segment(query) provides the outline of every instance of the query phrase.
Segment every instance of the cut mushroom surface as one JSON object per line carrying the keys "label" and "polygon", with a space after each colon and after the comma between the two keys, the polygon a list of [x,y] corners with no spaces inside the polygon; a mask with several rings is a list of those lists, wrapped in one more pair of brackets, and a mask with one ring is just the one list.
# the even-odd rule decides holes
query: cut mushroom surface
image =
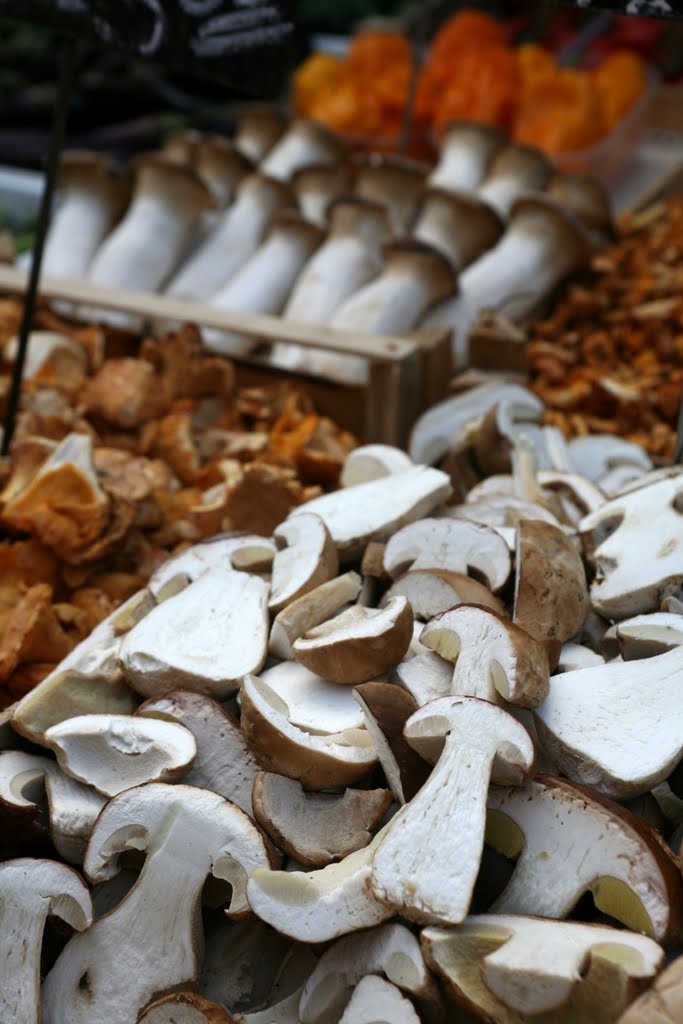
{"label": "cut mushroom surface", "polygon": [[403,596],[409,601],[416,619],[428,620],[459,603],[483,605],[504,616],[505,610],[499,599],[495,597],[487,587],[463,573],[435,568],[421,570],[413,569],[398,577],[384,594],[379,604],[382,608],[392,597]]}
{"label": "cut mushroom surface", "polygon": [[284,659],[293,659],[292,644],[311,629],[335,615],[346,605],[356,601],[361,589],[362,583],[361,577],[356,572],[348,572],[324,583],[293,601],[276,615],[271,630],[269,644],[269,651],[273,656]]}
{"label": "cut mushroom surface", "polygon": [[649,657],[669,651],[683,644],[683,615],[670,612],[654,612],[649,614],[637,616],[617,624],[615,632],[620,654],[625,661]]}
{"label": "cut mushroom surface", "polygon": [[266,658],[268,637],[267,584],[257,576],[223,569],[209,569],[179,593],[163,602],[126,635],[121,645],[120,660],[126,680],[140,694],[152,696],[179,685],[215,696],[226,696],[235,691],[243,675],[259,670]]}
{"label": "cut mushroom surface", "polygon": [[322,678],[296,662],[283,662],[261,672],[260,679],[287,705],[289,721],[295,726],[316,735],[329,735],[363,727],[363,717],[350,690]]}
{"label": "cut mushroom surface", "polygon": [[443,569],[464,574],[474,570],[484,577],[490,589],[495,592],[503,587],[509,576],[511,567],[510,556],[506,543],[496,531],[489,527],[463,519],[459,520],[424,518],[399,530],[388,541],[384,555],[384,568],[393,578],[408,569]]}
{"label": "cut mushroom surface", "polygon": [[668,777],[683,756],[683,647],[677,647],[669,652],[649,658],[646,663],[614,661],[552,676],[546,701],[534,711],[540,742],[553,761],[569,778],[593,787],[606,795],[618,798],[636,796],[649,790]]}
{"label": "cut mushroom surface", "polygon": [[275,530],[274,537],[280,546],[273,559],[269,609],[275,613],[289,603],[337,576],[339,565],[337,551],[323,522],[316,515],[308,513],[286,521]]}
{"label": "cut mushroom surface", "polygon": [[275,553],[276,547],[272,539],[255,534],[237,533],[217,536],[188,548],[164,562],[149,579],[149,590],[159,599],[163,594],[168,585],[179,577],[190,582],[195,580],[209,568],[223,569],[238,568],[233,561],[248,552],[269,564]]}
{"label": "cut mushroom surface", "polygon": [[414,698],[405,690],[393,684],[370,682],[355,688],[354,695],[363,712],[366,727],[372,738],[388,783],[395,798],[401,804],[405,804],[415,795],[430,774],[426,763],[413,749],[404,737],[404,726],[418,706]]}
{"label": "cut mushroom surface", "polygon": [[580,556],[573,543],[562,530],[548,523],[526,519],[518,524],[517,531],[516,570],[513,621],[538,641],[551,640],[565,642],[578,634],[583,626],[590,610],[590,604],[585,570]]}
{"label": "cut mushroom surface", "polygon": [[411,607],[404,597],[395,597],[381,610],[357,605],[312,629],[295,641],[292,648],[295,658],[308,669],[335,683],[350,684],[364,681],[388,671],[400,662],[407,650],[412,638],[413,618]]}
{"label": "cut mushroom surface", "polygon": [[372,885],[374,894],[401,915],[421,922],[458,924],[468,912],[483,847],[488,783],[505,778],[509,784],[522,785],[534,771],[533,743],[524,728],[505,711],[485,701],[464,697],[449,697],[436,700],[418,710],[407,723],[404,732],[411,745],[436,768],[416,796],[391,820],[373,858]]}
{"label": "cut mushroom surface", "polygon": [[683,1016],[683,957],[679,957],[671,963],[655,981],[651,988],[632,1004],[619,1020],[617,1024],[675,1024]]}
{"label": "cut mushroom surface", "polygon": [[306,793],[299,782],[274,773],[260,772],[255,780],[253,798],[254,814],[257,821],[279,848],[305,867],[321,867],[338,860],[366,846],[372,841],[373,833],[388,810],[392,800],[391,794],[387,789],[366,790],[346,789],[344,794]]}
{"label": "cut mushroom surface", "polygon": [[56,753],[58,761],[64,772],[80,781],[91,785],[104,796],[114,796],[126,789],[148,782],[163,782],[178,781],[196,755],[196,742],[191,732],[179,724],[155,719],[120,715],[85,715],[68,719],[46,730],[45,740]]}
{"label": "cut mushroom surface", "polygon": [[180,992],[163,997],[148,1006],[137,1019],[136,1024],[235,1024],[235,1019],[230,1015],[219,1005],[191,992]]}
{"label": "cut mushroom surface", "polygon": [[510,882],[491,908],[494,913],[527,914],[551,918],[566,917],[584,893],[591,891],[596,907],[635,931],[643,932],[664,945],[680,941],[683,916],[683,881],[675,858],[654,830],[622,807],[568,781],[541,774],[523,788],[491,788],[488,800],[487,842],[510,859],[519,856]]}
{"label": "cut mushroom surface", "polygon": [[357,985],[338,1024],[420,1024],[420,1020],[411,1001],[401,994],[400,988],[375,975],[366,975]]}
{"label": "cut mushroom surface", "polygon": [[405,452],[395,447],[383,444],[368,444],[354,449],[346,458],[340,478],[340,483],[342,487],[354,486],[407,470],[413,466],[413,462]]}
{"label": "cut mushroom surface", "polygon": [[549,673],[548,660],[544,647],[528,633],[490,609],[479,606],[462,604],[445,612],[429,621],[421,633],[421,642],[445,659],[455,664],[451,687],[451,693],[479,698],[501,704],[501,699],[525,707],[536,707],[544,701],[549,689]]}
{"label": "cut mushroom surface", "polygon": [[655,975],[663,959],[662,948],[645,936],[599,925],[548,921],[527,917],[491,914],[468,917],[457,929],[424,928],[421,941],[426,960],[458,1003],[471,1011],[475,1019],[510,1024],[538,1021],[542,1024],[573,1024],[578,1021],[596,1023],[615,1020],[628,1003]]}

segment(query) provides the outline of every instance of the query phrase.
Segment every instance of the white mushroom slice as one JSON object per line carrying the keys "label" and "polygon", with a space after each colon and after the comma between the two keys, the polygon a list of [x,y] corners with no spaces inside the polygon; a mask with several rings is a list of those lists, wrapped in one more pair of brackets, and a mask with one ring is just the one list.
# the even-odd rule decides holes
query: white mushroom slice
{"label": "white mushroom slice", "polygon": [[648,937],[598,925],[537,920],[532,918],[488,914],[468,917],[457,929],[424,928],[421,943],[427,961],[459,1004],[468,1008],[479,1020],[494,1020],[502,1024],[519,1024],[532,1020],[544,1024],[596,1024],[600,1021],[613,1021],[635,995],[656,973],[663,959],[662,949]]}
{"label": "white mushroom slice", "polygon": [[643,448],[616,435],[604,434],[595,434],[573,438],[568,443],[570,459],[577,472],[597,483],[610,471],[622,466],[631,467],[646,472],[652,468],[652,461]]}
{"label": "white mushroom slice", "polygon": [[247,911],[246,879],[256,867],[268,865],[268,856],[262,835],[243,812],[216,794],[184,785],[172,786],[154,783],[122,793],[107,804],[96,824],[86,855],[85,872],[93,883],[112,877],[118,871],[117,856],[127,848],[147,849],[148,855],[135,887],[113,911],[96,922],[86,934],[70,939],[46,978],[43,988],[44,1024],[91,1024],[96,1020],[135,1024],[138,1014],[152,999],[196,981],[200,970],[202,935],[200,911],[202,889],[208,875],[223,879],[233,887],[229,915],[238,917]]}
{"label": "white mushroom slice", "polygon": [[339,569],[339,562],[336,548],[322,520],[311,512],[285,521],[274,532],[273,536],[279,546],[273,559],[269,610],[276,613],[289,603],[337,576]]}
{"label": "white mushroom slice", "polygon": [[397,986],[375,975],[366,975],[357,985],[338,1024],[420,1024],[420,1020],[411,1001],[403,996]]}
{"label": "white mushroom slice", "polygon": [[601,793],[617,798],[633,797],[646,792],[668,777],[683,755],[683,646],[648,659],[646,667],[638,661],[624,662],[618,661],[552,676],[546,702],[534,712],[539,739],[552,760],[569,778],[593,787]]}
{"label": "white mushroom slice", "polygon": [[517,498],[511,495],[505,498],[501,496],[496,501],[474,500],[471,491],[463,504],[455,506],[447,506],[448,516],[454,518],[465,518],[496,528],[504,528],[515,527],[523,520],[527,519],[544,521],[561,528],[561,524],[550,510],[538,504]]}
{"label": "white mushroom slice", "polygon": [[411,607],[404,597],[394,597],[382,610],[356,605],[312,629],[294,642],[292,649],[296,659],[311,671],[334,683],[350,685],[381,675],[397,665],[406,653],[412,638],[413,620]]}
{"label": "white mushroom slice", "polygon": [[295,726],[312,734],[329,735],[363,727],[363,717],[349,689],[327,681],[296,662],[283,662],[262,672],[259,678],[287,705],[289,721]]}
{"label": "white mushroom slice", "polygon": [[[365,729],[349,729],[338,733],[314,735],[293,725],[289,719],[289,710],[282,698],[261,679],[250,675],[244,681],[241,692],[241,725],[248,747],[264,769],[301,781],[308,789],[321,789],[352,784],[364,776],[376,762],[377,756],[371,737]],[[325,718],[325,700],[321,704],[321,723]]]}
{"label": "white mushroom slice", "polygon": [[501,589],[509,577],[511,566],[509,550],[505,542],[496,531],[489,527],[465,520],[432,519],[426,518],[404,527],[393,535],[387,544],[384,555],[384,569],[394,578],[407,569],[442,569],[465,574],[473,570],[484,576],[490,589],[495,592]]}
{"label": "white mushroom slice", "polygon": [[299,782],[271,773],[259,772],[254,783],[253,799],[255,819],[280,849],[305,867],[322,867],[366,846],[371,842],[373,833],[392,802],[392,795],[387,789],[363,790],[348,789],[342,794],[305,793]]}
{"label": "white mushroom slice", "polygon": [[591,601],[596,611],[609,618],[618,619],[656,610],[665,594],[676,592],[683,582],[683,535],[681,514],[677,506],[683,492],[683,478],[679,476],[670,479],[666,478],[606,502],[598,511],[584,518],[580,524],[581,535],[588,552],[595,559],[596,577],[591,587]]}
{"label": "white mushroom slice", "polygon": [[605,663],[605,658],[588,647],[571,642],[568,642],[562,645],[556,672],[560,673],[597,666]]}
{"label": "white mushroom slice", "polygon": [[507,384],[485,384],[449,398],[433,406],[419,417],[412,429],[408,449],[409,454],[415,463],[431,465],[439,461],[448,453],[453,439],[460,429],[470,421],[483,417],[494,406],[506,401],[522,403],[525,408],[536,398],[530,391],[517,385]]}
{"label": "white mushroom slice", "polygon": [[395,670],[397,681],[414,699],[419,707],[430,701],[450,694],[453,671],[452,665],[432,651],[428,652],[403,661]]}
{"label": "white mushroom slice", "polygon": [[447,474],[425,466],[417,465],[410,469],[322,496],[294,509],[289,515],[295,516],[304,512],[313,512],[322,518],[336,545],[343,560],[349,560],[361,555],[366,545],[372,540],[386,540],[403,525],[427,515],[448,499],[452,489]]}
{"label": "white mushroom slice", "polygon": [[339,1020],[357,985],[364,978],[371,975],[383,975],[397,987],[410,994],[427,1010],[440,1006],[440,1001],[435,983],[425,965],[418,940],[403,924],[384,924],[365,933],[349,935],[341,939],[324,952],[304,986],[299,1008],[302,1024],[324,1024]]}
{"label": "white mushroom slice", "polygon": [[575,524],[585,515],[598,510],[606,502],[605,493],[598,486],[585,477],[576,473],[553,470],[540,469],[537,476],[539,483],[546,491],[557,494],[568,522]]}
{"label": "white mushroom slice", "polygon": [[502,615],[505,614],[504,606],[484,585],[464,574],[435,568],[419,570],[414,569],[397,578],[385,593],[378,606],[383,608],[392,598],[403,596],[409,601],[416,618],[426,621],[460,603],[476,604],[488,607]]}
{"label": "white mushroom slice", "polygon": [[395,447],[383,444],[368,444],[354,449],[347,457],[340,476],[340,486],[345,487],[353,486],[405,471],[413,466],[411,458],[402,450]]}
{"label": "white mushroom slice", "polygon": [[490,909],[496,913],[525,914],[558,919],[568,915],[584,893],[591,891],[596,907],[635,931],[643,932],[661,943],[675,943],[680,937],[683,918],[683,881],[674,856],[651,827],[623,808],[563,779],[540,775],[523,788],[491,788],[488,800],[487,843],[509,858],[518,858],[511,880]]}
{"label": "white mushroom slice", "polygon": [[393,916],[394,911],[373,897],[370,881],[373,856],[389,826],[385,826],[368,846],[349,855],[341,861],[316,871],[307,872],[258,869],[251,874],[247,887],[247,896],[252,910],[263,920],[282,933],[300,941],[315,943],[327,941],[350,932],[373,927]]}
{"label": "white mushroom slice", "polygon": [[55,752],[59,763],[65,773],[82,782],[89,784],[108,798],[143,783],[161,781],[166,782],[177,781],[196,755],[196,744],[192,733],[181,725],[155,719],[121,715],[85,715],[69,719],[47,729],[45,740]]}
{"label": "white mushroom slice", "polygon": [[234,561],[247,551],[251,558],[255,557],[268,563],[275,554],[276,546],[271,539],[253,534],[219,534],[186,549],[166,561],[151,577],[148,584],[150,591],[159,599],[164,593],[166,586],[179,577],[184,577],[190,581],[194,581],[209,568],[238,569],[243,568]]}
{"label": "white mushroom slice", "polygon": [[218,568],[207,570],[178,594],[163,602],[126,635],[121,645],[119,656],[126,680],[140,694],[152,696],[178,686],[220,697],[234,692],[245,674],[259,670],[266,658],[268,637],[267,584],[257,576]]}
{"label": "white mushroom slice", "polygon": [[617,1024],[676,1024],[683,1013],[683,957],[678,956],[655,980],[651,988],[637,999],[619,1019]]}
{"label": "white mushroom slice", "polygon": [[602,492],[609,498],[616,496],[632,485],[638,483],[645,475],[647,471],[632,465],[619,465],[609,471],[597,479],[597,484]]}
{"label": "white mushroom slice", "polygon": [[412,748],[405,739],[404,728],[407,721],[417,709],[417,704],[407,691],[393,684],[372,682],[356,687],[353,694],[363,712],[366,727],[374,742],[382,768],[395,799],[401,804],[408,802],[422,786],[429,774],[429,768],[425,762]]}
{"label": "white mushroom slice", "polygon": [[299,1003],[303,987],[303,982],[292,994],[264,1009],[242,1014],[235,1021],[239,1024],[301,1024],[298,1011]]}
{"label": "white mushroom slice", "polygon": [[419,709],[405,725],[404,735],[421,756],[436,766],[419,793],[391,819],[373,857],[372,888],[374,895],[406,918],[429,923],[459,924],[467,914],[483,850],[487,794],[490,779],[522,785],[534,771],[534,746],[526,730],[501,708],[473,698],[448,696]]}
{"label": "white mushroom slice", "polygon": [[422,631],[421,641],[446,660],[455,664],[450,692],[464,696],[477,697],[500,704],[502,700],[524,707],[536,707],[543,702],[548,692],[549,682],[548,660],[544,647],[525,631],[489,609],[479,606],[462,604],[430,620]]}
{"label": "white mushroom slice", "polygon": [[161,998],[150,1004],[137,1019],[136,1024],[234,1024],[234,1019],[219,1005],[191,992],[178,992]]}
{"label": "white mushroom slice", "polygon": [[140,706],[136,714],[179,722],[194,735],[197,749],[196,756],[184,776],[184,784],[214,791],[236,805],[253,818],[252,795],[253,782],[259,769],[246,744],[237,719],[210,697],[190,691],[173,691],[162,696],[150,699]]}
{"label": "white mushroom slice", "polygon": [[664,612],[654,612],[650,614],[637,616],[616,624],[616,637],[620,653],[624,661],[646,658],[669,651],[683,644],[683,615]]}
{"label": "white mushroom slice", "polygon": [[49,860],[22,858],[0,863],[0,930],[3,945],[0,960],[0,1020],[9,1024],[37,1024],[41,1019],[40,992],[40,969],[43,932],[48,914],[55,915],[80,932],[92,922],[92,907],[89,891],[82,878],[73,869]]}
{"label": "white mushroom slice", "polygon": [[278,613],[272,625],[269,643],[269,653],[284,660],[293,658],[292,644],[308,631],[336,614],[346,605],[356,600],[360,592],[362,584],[361,577],[355,572],[348,572],[317,587],[312,591],[293,601]]}
{"label": "white mushroom slice", "polygon": [[590,610],[587,580],[582,560],[574,544],[562,530],[548,523],[528,520],[520,523],[517,528],[516,572],[513,621],[538,641],[553,640],[563,642],[577,635],[583,627]]}

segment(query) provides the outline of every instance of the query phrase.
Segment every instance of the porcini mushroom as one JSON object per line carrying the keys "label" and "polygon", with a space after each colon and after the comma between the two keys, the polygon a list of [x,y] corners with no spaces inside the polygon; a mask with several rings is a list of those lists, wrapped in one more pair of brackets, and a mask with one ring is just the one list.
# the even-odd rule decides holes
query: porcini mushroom
{"label": "porcini mushroom", "polygon": [[579,634],[589,613],[590,605],[585,570],[580,556],[570,538],[555,525],[537,520],[523,520],[517,527],[516,571],[513,621],[538,641],[555,640],[562,643]]}
{"label": "porcini mushroom", "polygon": [[646,472],[652,468],[652,461],[643,448],[617,435],[593,434],[572,438],[568,443],[569,453],[571,462],[578,472],[592,481],[598,483],[611,471],[624,466],[628,466]]}
{"label": "porcini mushroom", "polygon": [[376,975],[365,975],[357,985],[340,1019],[338,1024],[420,1024],[420,1020],[411,1001],[401,994],[400,988]]}
{"label": "porcini mushroom", "polygon": [[389,445],[381,444],[369,444],[360,446],[352,451],[346,458],[340,477],[340,485],[345,487],[367,482],[411,468],[413,464],[409,456],[402,450]]}
{"label": "porcini mushroom", "polygon": [[442,253],[451,263],[456,271],[461,271],[495,244],[503,232],[503,223],[493,208],[470,193],[459,193],[431,187],[425,193],[413,231],[414,238],[431,245]]}
{"label": "porcini mushroom", "polygon": [[414,698],[405,690],[395,684],[372,682],[354,688],[354,695],[362,710],[366,727],[373,740],[385,777],[394,797],[402,805],[411,800],[421,787],[429,775],[429,767],[410,745],[403,734],[405,724],[418,707]]}
{"label": "porcini mushroom", "polygon": [[299,118],[293,120],[260,162],[260,171],[276,179],[285,181],[290,180],[296,171],[309,164],[337,164],[345,154],[345,148],[340,138],[328,130],[321,122]]}
{"label": "porcini mushroom", "polygon": [[415,618],[426,621],[460,603],[481,605],[492,609],[501,615],[505,614],[504,606],[484,585],[464,574],[448,570],[430,569],[417,570],[413,569],[395,580],[382,597],[380,607],[393,597],[401,595],[407,598],[411,605]]}
{"label": "porcini mushroom", "polygon": [[182,579],[183,585],[196,579],[209,568],[242,569],[247,555],[261,565],[269,565],[277,548],[270,538],[238,531],[233,533],[218,534],[187,548],[167,560],[153,573],[148,582],[148,589],[159,601],[165,596],[170,596],[166,589],[175,590],[177,581]]}
{"label": "porcini mushroom", "polygon": [[269,643],[269,653],[282,659],[293,659],[292,644],[308,631],[336,614],[346,605],[356,600],[360,592],[362,584],[360,576],[354,572],[348,572],[324,583],[293,601],[277,614],[272,625]]}
{"label": "porcini mushroom", "polygon": [[147,849],[148,855],[136,885],[114,910],[96,922],[86,934],[70,939],[46,978],[43,987],[44,1024],[89,1024],[94,1020],[116,1020],[123,1024],[135,1024],[139,1011],[154,998],[196,981],[200,966],[201,934],[200,912],[202,887],[209,874],[232,885],[229,915],[238,917],[248,910],[245,888],[247,878],[256,867],[268,865],[268,855],[263,838],[252,821],[240,810],[216,794],[184,785],[172,786],[156,782],[124,792],[109,802],[99,817],[86,854],[85,871],[93,883],[114,876],[118,869],[118,857],[126,848]]}
{"label": "porcini mushroom", "polygon": [[259,670],[265,661],[268,641],[267,584],[257,576],[230,570],[210,568],[177,594],[158,605],[124,636],[119,653],[120,663],[127,681],[137,692],[149,697],[178,685],[219,697],[233,693],[246,673]]}
{"label": "porcini mushroom", "polygon": [[410,230],[418,208],[425,180],[425,167],[418,162],[394,155],[372,153],[357,156],[353,161],[355,180],[354,193],[361,197],[385,204],[388,210],[394,233],[398,238],[407,235]]}
{"label": "porcini mushroom", "polygon": [[206,999],[198,994],[190,992],[180,992],[165,996],[147,1006],[136,1020],[136,1024],[235,1024],[235,1019],[231,1016],[219,1005]]}
{"label": "porcini mushroom", "polygon": [[333,682],[347,685],[361,682],[388,671],[401,661],[410,643],[412,636],[413,618],[410,606],[404,597],[395,597],[382,610],[357,605],[314,627],[293,643],[292,650],[295,658],[311,671]]}
{"label": "porcini mushroom", "polygon": [[504,217],[508,215],[514,202],[525,193],[531,191],[542,190],[550,178],[551,166],[548,160],[540,150],[515,143],[510,143],[497,151],[494,155],[485,177],[478,187],[477,192],[482,199],[489,203]]}
{"label": "porcini mushroom", "polygon": [[430,185],[444,189],[470,191],[476,189],[483,181],[495,155],[505,144],[505,134],[492,125],[483,124],[467,121],[455,121],[447,125],[442,132],[440,143],[439,160],[427,179]]}
{"label": "porcini mushroom", "polygon": [[528,917],[488,914],[468,917],[457,929],[424,928],[420,937],[426,961],[435,972],[457,1004],[468,1009],[476,1020],[513,1024],[536,1020],[541,1024],[572,1024],[576,1022],[614,1021],[628,1003],[656,973],[662,960],[662,949],[646,936],[593,924],[544,921]]}
{"label": "porcini mushroom", "polygon": [[616,638],[620,654],[624,661],[650,657],[673,649],[683,643],[683,618],[680,614],[663,612],[654,612],[649,614],[637,616],[616,624]]}
{"label": "porcini mushroom", "polygon": [[651,988],[637,999],[619,1019],[617,1024],[675,1024],[683,1011],[683,957],[678,957],[655,979]]}
{"label": "porcini mushroom", "polygon": [[41,1019],[40,988],[40,969],[43,932],[48,914],[55,915],[80,932],[89,927],[92,920],[92,907],[89,891],[82,878],[73,869],[53,861],[22,858],[0,863],[0,929],[3,945],[0,961],[0,1019],[18,1024],[38,1024]]}
{"label": "porcini mushroom", "polygon": [[368,790],[346,789],[343,794],[306,793],[299,782],[274,773],[260,772],[254,782],[253,801],[255,819],[281,850],[305,867],[323,867],[366,846],[371,842],[373,833],[391,804],[391,793],[385,789]]}
{"label": "porcini mushroom", "polygon": [[549,694],[543,705],[535,710],[535,719],[541,744],[553,761],[570,778],[591,786],[608,796],[619,798],[634,797],[651,789],[669,776],[683,755],[683,646],[647,659],[646,667],[638,661],[614,661],[550,677]]}
{"label": "porcini mushroom", "polygon": [[269,609],[275,613],[299,597],[337,576],[339,565],[337,551],[323,521],[314,514],[308,513],[287,520],[274,531],[274,538],[280,546],[273,559]]}
{"label": "porcini mushroom", "polygon": [[178,270],[164,288],[165,293],[173,297],[207,299],[221,289],[256,250],[264,238],[270,218],[293,203],[292,194],[287,186],[255,171],[243,179],[237,187],[235,200],[219,217],[213,229],[197,249]]}
{"label": "porcini mushroom", "polygon": [[459,924],[467,914],[482,853],[489,781],[523,785],[534,770],[533,743],[525,729],[508,713],[488,702],[466,697],[448,697],[433,701],[416,711],[404,728],[405,736],[421,756],[436,766],[428,779],[413,799],[389,822],[373,856],[372,887],[374,895],[403,916],[423,922]]}
{"label": "porcini mushroom", "polygon": [[473,571],[483,577],[492,591],[499,591],[504,585],[510,573],[511,565],[507,544],[496,531],[489,527],[463,519],[447,519],[425,518],[407,525],[393,535],[387,544],[384,555],[384,568],[393,578],[408,569],[441,569],[464,574]]}
{"label": "porcini mushroom", "polygon": [[[674,856],[651,827],[622,807],[564,779],[540,774],[523,788],[491,788],[488,798],[487,843],[509,858],[518,857],[512,877],[491,908],[492,913],[529,914],[557,919],[567,915],[585,892],[591,891],[596,907],[635,931],[641,931],[664,944],[679,941],[683,919],[683,881]],[[567,841],[570,828],[574,842]]]}
{"label": "porcini mushroom", "polygon": [[196,743],[191,732],[179,724],[150,718],[110,714],[106,715],[86,715],[68,719],[51,727],[45,734],[45,740],[55,752],[59,763],[65,773],[91,786],[104,795],[109,797],[147,782],[173,782],[180,779],[196,754]]}
{"label": "porcini mushroom", "polygon": [[82,277],[86,272],[96,251],[122,212],[129,198],[130,188],[128,178],[104,155],[88,151],[67,150],[61,155],[57,187],[60,202],[51,221],[44,249],[42,267],[46,276],[65,277]]}
{"label": "porcini mushroom", "polygon": [[317,735],[329,735],[363,727],[363,716],[353,698],[353,693],[346,687],[341,687],[317,675],[295,661],[284,661],[262,671],[260,678],[287,705],[289,720],[293,725]]}
{"label": "porcini mushroom", "polygon": [[501,699],[522,707],[537,707],[547,696],[549,684],[548,659],[543,645],[523,629],[488,608],[475,605],[461,604],[431,619],[421,632],[421,642],[445,659],[455,663],[450,692],[465,696],[477,697],[500,704]]}

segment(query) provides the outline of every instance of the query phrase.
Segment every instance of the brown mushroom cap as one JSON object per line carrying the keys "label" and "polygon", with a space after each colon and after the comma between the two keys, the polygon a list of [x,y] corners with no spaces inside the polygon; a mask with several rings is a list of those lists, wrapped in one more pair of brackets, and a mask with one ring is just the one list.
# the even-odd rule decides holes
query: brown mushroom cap
{"label": "brown mushroom cap", "polygon": [[256,104],[243,107],[239,117],[234,142],[237,149],[256,164],[261,160],[284,132],[290,120],[287,114],[280,108]]}
{"label": "brown mushroom cap", "polygon": [[582,559],[572,541],[561,529],[540,520],[522,520],[517,527],[516,579],[513,621],[539,641],[553,640],[562,643],[577,635],[583,627],[590,609],[587,581]]}
{"label": "brown mushroom cap", "polygon": [[98,152],[85,150],[66,150],[61,154],[58,175],[58,191],[64,191],[87,182],[106,196],[117,214],[122,212],[130,199],[132,178],[128,170],[121,167],[108,157]]}
{"label": "brown mushroom cap", "polygon": [[364,713],[367,728],[373,738],[379,757],[390,787],[396,798],[402,803],[408,802],[421,787],[430,773],[430,768],[408,743],[403,734],[405,723],[417,709],[417,703],[408,692],[395,684],[371,682],[356,687],[354,693]]}
{"label": "brown mushroom cap", "polygon": [[195,993],[189,992],[177,992],[172,994],[165,996],[146,1007],[138,1017],[136,1024],[234,1024],[235,1019],[226,1012],[223,1007]]}
{"label": "brown mushroom cap", "polygon": [[503,232],[503,222],[498,213],[489,205],[473,194],[433,187],[426,188],[414,232],[416,238],[434,246],[450,260],[456,270],[462,269],[495,244]]}
{"label": "brown mushroom cap", "polygon": [[157,152],[141,153],[130,162],[136,174],[135,192],[147,191],[162,193],[168,197],[169,202],[177,203],[181,207],[193,206],[199,211],[215,207],[216,201],[208,187],[191,167],[177,162]]}

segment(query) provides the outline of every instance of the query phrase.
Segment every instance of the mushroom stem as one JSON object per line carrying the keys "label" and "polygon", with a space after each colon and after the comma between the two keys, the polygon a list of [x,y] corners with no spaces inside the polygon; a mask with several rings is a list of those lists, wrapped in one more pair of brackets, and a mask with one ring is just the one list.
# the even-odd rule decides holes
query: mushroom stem
{"label": "mushroom stem", "polygon": [[459,121],[448,124],[442,135],[439,161],[429,176],[428,185],[450,190],[471,190],[477,188],[483,180],[494,156],[503,146],[505,139],[504,134],[493,126],[470,122]]}
{"label": "mushroom stem", "polygon": [[415,238],[431,245],[448,258],[456,271],[461,270],[478,258],[497,242],[503,230],[503,223],[494,209],[470,194],[449,192],[441,189],[431,188],[426,192],[413,233]]}

